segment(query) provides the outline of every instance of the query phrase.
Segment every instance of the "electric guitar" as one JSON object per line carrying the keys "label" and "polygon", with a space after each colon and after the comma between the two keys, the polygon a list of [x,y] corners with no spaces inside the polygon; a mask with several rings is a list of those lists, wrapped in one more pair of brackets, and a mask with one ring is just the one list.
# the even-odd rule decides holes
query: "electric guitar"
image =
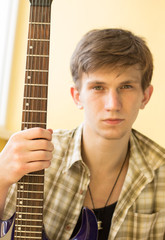
{"label": "electric guitar", "polygon": [[[46,128],[47,107],[48,85],[49,58],[50,38],[51,7],[52,0],[30,0],[30,9],[29,26],[27,50],[25,79],[22,121],[22,130],[35,127]],[[43,209],[44,187],[44,170],[34,172],[27,174],[18,182],[17,187],[16,214],[12,218],[6,221],[0,221],[0,237],[3,240],[30,240],[28,239],[37,240],[48,240],[43,229]],[[82,225],[80,231],[72,240],[97,240],[97,223],[93,212],[84,207]]]}

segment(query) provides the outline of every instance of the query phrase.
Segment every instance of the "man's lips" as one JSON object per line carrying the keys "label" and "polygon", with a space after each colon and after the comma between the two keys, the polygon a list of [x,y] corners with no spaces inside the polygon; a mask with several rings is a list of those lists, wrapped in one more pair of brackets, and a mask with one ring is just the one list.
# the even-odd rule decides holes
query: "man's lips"
{"label": "man's lips", "polygon": [[105,124],[116,125],[122,123],[124,120],[125,119],[115,118],[107,118],[109,119],[104,119],[103,122],[107,123]]}

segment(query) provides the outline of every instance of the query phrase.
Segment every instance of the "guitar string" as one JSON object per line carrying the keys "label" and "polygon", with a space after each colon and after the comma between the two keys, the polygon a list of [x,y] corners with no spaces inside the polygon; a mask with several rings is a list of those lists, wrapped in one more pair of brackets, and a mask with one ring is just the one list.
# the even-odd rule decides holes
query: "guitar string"
{"label": "guitar string", "polygon": [[[33,120],[33,115],[34,101],[33,96],[34,98],[34,86],[32,85],[34,82],[34,71],[32,71],[35,63],[34,62],[34,41],[35,25],[33,24],[34,20],[35,12],[36,14],[36,8],[34,4],[32,7],[33,10],[30,21],[31,30],[30,39],[29,49],[29,53],[30,65],[29,63],[30,75],[29,96],[29,97],[33,97],[29,99],[30,105],[30,109],[28,109],[33,111],[29,111],[28,124],[28,128],[32,127],[31,126],[30,122],[34,121]],[[30,223],[28,227],[29,233],[29,234],[31,238],[31,227],[31,223]],[[28,201],[29,201],[29,196],[30,196],[29,191],[27,193],[27,197]],[[28,174],[28,182],[30,182],[30,177]],[[27,233],[27,231],[25,231],[25,236]],[[26,209],[26,213],[28,210],[29,209]],[[27,203],[29,206],[29,202]],[[33,2],[32,2],[33,4],[35,3]],[[30,184],[29,187],[31,186]],[[29,190],[29,188],[27,189]],[[27,227],[27,224],[26,225]]]}
{"label": "guitar string", "polygon": [[[31,55],[31,51],[33,56],[33,48],[31,49],[32,44],[31,43],[32,35],[33,31],[31,21],[32,23],[32,18],[34,9],[32,5],[30,7],[29,27],[28,38],[28,45],[27,54],[28,54],[26,66],[27,70],[27,76],[26,83],[29,85],[26,85],[26,97],[27,97],[31,97],[32,75],[32,71],[28,71],[32,69],[32,64],[33,66],[32,60],[33,62],[33,57],[32,57],[28,55]],[[29,108],[32,108],[32,102],[30,98],[28,99],[26,98],[25,103],[25,113],[24,113],[26,117],[25,122],[25,129],[27,129],[29,128],[30,116],[31,118]],[[22,206],[22,212],[27,213],[28,210],[27,209],[28,202],[23,199],[23,202],[26,204],[23,204],[24,208]],[[23,226],[24,226],[25,230],[25,236],[27,236],[27,222],[25,222]],[[29,197],[29,193],[24,192],[24,197],[26,193],[27,195],[27,200]],[[24,185],[23,190],[26,191],[26,186],[27,186],[24,182]],[[27,219],[27,216],[22,218]],[[28,178],[28,183],[29,181],[29,175]],[[25,221],[27,220],[23,220]],[[33,4],[33,1],[32,2]],[[21,232],[22,234],[22,231]]]}
{"label": "guitar string", "polygon": [[[48,13],[49,13],[47,5],[48,5],[48,1],[46,0],[46,6],[42,8],[41,20],[42,24],[40,25],[41,27],[42,38],[45,39],[46,39],[46,31],[48,26],[45,23],[49,22],[47,21],[48,17]],[[43,46],[40,48],[42,55],[47,55],[48,53],[47,49],[48,50],[46,46],[48,43],[47,41],[42,41],[42,44],[40,41],[40,46]],[[41,76],[41,83],[43,84],[47,84],[48,77],[47,74],[49,73],[42,71]],[[43,70],[45,66],[45,70],[48,70],[47,67],[46,68],[48,62],[46,61],[50,59],[48,59],[44,57],[42,57],[42,68]],[[44,97],[44,94],[47,99],[47,90],[48,90],[46,86],[43,86],[41,89],[41,96]],[[40,122],[46,123],[46,118],[45,114],[47,113],[41,113],[40,118],[41,116]],[[46,108],[47,100],[43,100],[45,101],[40,101],[41,106],[43,103],[43,110],[47,110]],[[43,205],[42,207],[42,215],[43,213]],[[46,128],[46,126],[43,127]],[[41,121],[42,120],[44,121]]]}
{"label": "guitar string", "polygon": [[[40,37],[39,33],[41,33],[40,25],[36,24],[35,27],[36,27],[37,39],[37,46],[36,44],[37,48],[36,55],[40,55],[41,54],[40,50],[41,46],[41,40],[40,42],[41,37]],[[42,7],[40,3],[41,2],[40,0],[38,5],[39,5],[37,9],[37,13],[36,17],[35,22],[40,22],[40,19],[39,18],[42,14],[42,10],[43,6]],[[40,85],[37,86],[37,91],[36,95],[37,99],[35,100],[36,106],[35,106],[38,111],[39,109],[39,101],[41,101],[37,98],[41,98],[41,93],[39,92],[42,92],[38,89],[42,88],[38,86]],[[39,84],[40,84],[41,78],[41,72],[39,71],[37,72],[35,72],[35,78],[36,82],[34,83]],[[36,62],[37,62],[35,70],[36,69],[41,70],[41,66],[40,68],[41,62],[40,64],[41,60],[41,57],[39,56],[37,57],[36,58]],[[39,122],[39,123],[41,122],[40,119],[41,112],[36,112],[35,117],[35,122]],[[34,126],[38,126],[36,123]],[[40,6],[41,6],[41,12],[40,10]],[[39,126],[40,128],[40,123]],[[43,0],[42,3],[43,4]]]}
{"label": "guitar string", "polygon": [[[40,56],[38,61],[38,57],[34,56],[36,57],[33,56],[33,61],[34,63],[32,65],[34,70],[33,73],[33,83],[38,85],[35,85],[33,87],[33,97],[35,97],[35,99],[33,99],[33,106],[32,108],[34,111],[39,109],[38,108],[39,86],[38,86],[40,80],[41,79],[37,76],[41,74],[40,73],[39,71],[35,71],[35,70],[39,70],[40,62]],[[38,34],[39,32],[39,26],[35,23],[39,22],[40,8],[40,0],[37,2],[37,6],[35,6],[35,12],[33,18],[34,16],[33,23],[34,21],[33,28],[34,32],[33,33],[33,38],[37,39],[37,41],[35,41],[35,45],[33,40],[33,43],[35,47],[33,47],[33,51],[34,55],[39,55],[39,45],[40,43]],[[37,120],[38,112],[35,112],[34,115],[32,110],[32,127],[34,127],[37,125],[33,123],[39,122]],[[32,183],[31,185],[31,189],[34,194],[34,188]],[[32,230],[31,228],[32,222],[30,225],[30,234],[32,234]],[[34,213],[34,208],[32,208],[32,216]],[[36,32],[36,36],[35,34]]]}
{"label": "guitar string", "polygon": [[[48,27],[48,25],[44,23],[50,22],[48,21],[49,17],[48,2],[48,0],[46,0],[45,14],[42,16],[44,16],[43,23],[44,21],[43,30],[44,35],[43,37],[45,40],[47,36],[46,33],[48,31],[46,31]],[[42,47],[43,55],[48,55],[48,49],[47,45],[49,44],[48,41],[46,41],[43,43],[44,45],[43,49]],[[44,71],[42,74],[42,83],[47,84],[48,84],[48,71],[47,73],[46,71],[44,75]],[[43,59],[43,67],[45,62],[45,70],[48,70],[48,62],[49,58],[45,57],[41,58]],[[44,86],[43,89],[44,89],[43,93],[44,92],[46,99],[48,98],[47,97],[48,86]],[[47,104],[47,100],[46,101],[44,99],[44,110],[47,111],[46,104]],[[44,123],[46,124],[46,118],[45,114],[47,113],[43,113],[44,119]],[[46,127],[46,126],[45,124],[45,129]],[[43,105],[43,102],[42,103]]]}
{"label": "guitar string", "polygon": [[[42,6],[39,16],[40,16],[40,20],[38,16],[38,20],[40,23],[41,24],[37,27],[40,28],[39,34],[40,32],[39,40],[40,38],[39,47],[39,56],[40,54],[39,61],[39,69],[43,70],[43,65],[42,60],[43,62],[43,57],[40,56],[43,55],[43,48],[42,44],[43,46],[43,41],[41,41],[42,35],[43,22],[44,12],[44,3],[42,0]],[[40,86],[39,89],[40,89],[39,93],[40,101],[39,99],[37,104],[38,106],[42,111],[42,104],[43,100],[40,100],[43,98],[43,94],[42,92],[43,86]],[[43,72],[43,71],[39,73],[39,83],[42,84],[43,84],[42,78]],[[41,128],[42,117],[42,113],[40,113],[38,119],[39,117],[40,126]]]}
{"label": "guitar string", "polygon": [[[32,22],[35,22],[34,27],[34,32],[36,32],[35,40],[36,39],[38,40],[36,41],[35,42],[35,53],[33,54],[38,55],[39,55],[39,43],[40,45],[38,33],[39,31],[39,27],[37,23],[38,22],[39,22],[38,16],[39,16],[40,1],[39,1],[36,7],[36,13],[34,17],[34,21]],[[35,100],[32,100],[36,103],[33,105],[35,105],[34,109],[37,110],[38,110],[38,99],[39,95],[38,93],[39,89],[38,82],[40,78],[41,77],[37,77],[41,74],[40,73],[38,70],[38,72],[35,71],[33,72],[34,76],[34,83],[38,85],[36,85],[34,86],[34,90],[36,87],[36,91],[34,91],[34,94]],[[37,70],[38,69],[39,71],[39,63],[38,57],[34,57],[35,61],[35,65],[34,70]],[[36,115],[38,116],[39,113],[36,112],[34,118],[31,118],[35,121],[33,122],[37,122]],[[32,185],[32,190],[34,194],[34,189],[32,184],[31,187]],[[33,124],[33,127],[36,127],[36,124]],[[32,212],[32,214],[34,210],[33,208]],[[34,181],[33,184],[35,184]],[[34,223],[35,225],[35,222]]]}
{"label": "guitar string", "polygon": [[[49,70],[49,55],[50,41],[50,24],[44,24],[44,39],[48,38],[47,41],[44,42],[44,45],[42,49],[44,55],[44,52],[47,57],[45,59],[45,69],[48,70]],[[47,4],[49,3],[49,0],[46,1],[46,6],[45,8],[46,12],[44,20],[45,23],[50,23],[51,11],[51,5]],[[43,87],[45,88],[45,94],[46,100],[48,96],[48,72],[42,74],[42,79],[43,81],[47,86]],[[44,109],[46,112],[47,113],[47,99],[46,101],[44,99]],[[44,121],[45,125],[47,122],[47,120],[44,112]],[[42,220],[43,218],[43,208],[42,210]],[[43,193],[43,199],[44,197],[44,192]],[[48,33],[48,37],[47,35],[46,33]],[[46,49],[46,51],[43,50]],[[44,185],[44,180],[43,183]],[[45,49],[44,47],[45,45]],[[45,126],[46,129],[46,125]],[[44,186],[43,189],[44,190]]]}
{"label": "guitar string", "polygon": [[[38,74],[39,78],[38,76],[37,82],[41,84],[43,83],[43,74],[44,74],[42,70],[43,70],[43,59],[44,61],[43,56],[41,57],[40,55],[44,55],[43,52],[43,41],[40,40],[42,38],[44,39],[42,30],[44,29],[44,24],[41,22],[43,22],[45,7],[44,8],[44,3],[42,0],[42,3],[41,10],[39,6],[38,16],[36,20],[36,22],[39,22],[40,24],[35,26],[37,26],[36,33],[37,31],[40,35],[37,36],[37,38],[41,41],[37,41],[37,51],[39,55],[38,59],[38,66],[37,66],[40,71],[41,69],[41,73],[39,70]],[[40,99],[36,99],[36,105],[37,109],[41,106],[41,109],[39,110],[42,110],[42,106],[43,101],[41,100],[43,97],[43,90],[44,86],[41,86],[37,88],[37,97],[41,98]],[[41,127],[42,119],[42,112],[38,112],[40,113],[37,113],[37,121],[35,122],[39,122]]]}
{"label": "guitar string", "polygon": [[[48,70],[49,70],[49,54],[50,40],[50,25],[44,24],[44,38],[45,40],[47,36],[49,41],[45,41],[42,50],[44,55],[48,56],[48,57],[45,58],[45,69]],[[44,103],[44,109],[46,112],[45,114],[44,112],[44,123],[46,124],[47,123],[47,118],[46,120],[47,114],[47,109],[48,93],[48,72],[42,74],[42,79],[43,81],[47,86],[43,87],[45,88],[45,96],[47,100],[45,102],[45,100],[41,103]],[[48,1],[50,0],[46,0],[45,14],[44,17],[45,17],[44,20],[45,23],[49,23],[50,22],[51,6],[48,7]],[[44,199],[44,185],[43,187],[43,201]],[[43,219],[43,209],[42,210],[42,221]],[[46,31],[48,33],[48,37],[46,33]],[[44,178],[43,180],[43,185],[44,183]],[[45,129],[46,128],[47,124],[46,126],[45,124]],[[46,52],[45,50],[46,48]],[[46,117],[45,115],[46,113]],[[43,205],[41,206],[43,207]]]}
{"label": "guitar string", "polygon": [[[31,37],[32,41],[31,39],[32,44],[29,45],[32,46],[31,49],[32,50],[30,56],[31,54],[31,64],[30,69],[32,70],[31,73],[31,82],[32,84],[36,84],[36,59],[34,55],[38,54],[36,52],[38,41],[35,41],[35,43],[34,43],[34,39],[36,39],[35,33],[37,32],[36,28],[36,24],[33,24],[36,22],[37,10],[37,6],[35,4],[33,5],[34,13],[32,14],[31,23],[31,28],[33,29]],[[32,97],[31,102],[31,110],[32,110],[30,114],[31,114],[30,122],[29,127],[34,127],[34,125],[33,125],[35,113],[34,114],[36,101],[34,98],[36,97],[36,93],[35,89],[36,87],[35,85],[31,85],[31,91],[30,96]],[[29,228],[29,233],[30,237],[32,237],[32,233],[31,224],[32,224],[30,221]],[[30,184],[30,190],[33,191],[33,186],[34,185]],[[29,174],[28,181],[28,182],[32,182],[30,180],[31,176]],[[30,195],[28,191],[28,200]],[[31,215],[30,218],[32,217]],[[32,208],[31,209],[32,211]]]}
{"label": "guitar string", "polygon": [[[31,60],[29,65],[29,69],[31,70],[35,70],[35,61],[34,57],[35,51],[34,45],[35,33],[35,24],[32,23],[35,22],[35,18],[37,10],[37,7],[34,5],[30,7],[32,7],[32,12],[30,22],[31,22],[30,25],[31,26],[30,37],[29,51],[30,55],[29,59]],[[30,107],[31,112],[29,112],[28,121],[27,121],[28,123],[32,122],[32,124],[27,124],[29,125],[28,128],[32,127],[33,122],[33,118],[34,102],[35,101],[33,98],[34,96],[35,98],[35,85],[34,86],[31,84],[35,83],[35,71],[30,71],[30,78],[29,93],[29,97],[32,97],[32,99],[29,100],[31,106]],[[29,201],[30,194],[31,193],[27,192],[27,201]],[[31,224],[30,222],[30,226],[28,230],[29,230],[29,235],[32,236],[31,233]],[[28,182],[30,182],[30,175],[28,175]],[[26,207],[26,212],[28,212],[28,210]],[[26,230],[25,234],[25,236],[27,232]],[[30,183],[30,187],[32,186]],[[29,205],[29,204],[30,203],[26,204]],[[34,0],[33,3],[34,4]],[[26,225],[27,227],[27,224]]]}
{"label": "guitar string", "polygon": [[[40,25],[41,27],[42,38],[45,39],[45,30],[46,24],[45,26],[46,19],[46,15],[47,11],[45,10],[47,10],[46,6],[42,8],[41,20],[42,24]],[[41,50],[40,54],[45,55],[46,55],[45,52],[45,41],[42,41],[42,44],[40,41],[40,46],[41,46],[40,50]],[[47,81],[44,81],[47,79],[46,76],[47,73],[44,73],[42,70],[41,79],[41,84],[46,84]],[[45,110],[45,101],[48,101],[46,100],[40,100],[40,104],[41,106],[44,102],[44,107],[41,107],[41,109]],[[41,96],[44,97],[45,90],[44,92],[43,90],[44,86],[42,86],[41,89]],[[44,57],[42,57],[42,69],[44,69],[44,65],[45,61],[44,62]],[[45,113],[43,112],[43,116],[42,115],[42,112],[40,118],[41,116],[40,123],[42,119],[42,117],[44,116],[45,118]],[[42,207],[41,210],[42,216],[43,214],[43,208],[43,204],[39,207]],[[44,119],[44,117],[42,122],[45,123]],[[43,27],[43,31],[42,33],[42,29]],[[42,218],[41,219],[43,220],[43,215]],[[46,4],[47,2],[47,0],[46,0]],[[43,223],[43,221],[41,222]],[[43,188],[42,189],[43,191]]]}
{"label": "guitar string", "polygon": [[[29,61],[28,68],[29,69],[31,70],[32,68],[33,62],[32,64],[33,60],[33,49],[32,38],[32,34],[34,31],[32,24],[31,25],[33,14],[34,8],[35,7],[31,6],[31,15],[29,21],[30,19],[29,28],[30,28],[29,31],[29,43],[28,54],[31,56],[28,56]],[[28,106],[28,113],[26,123],[27,121],[27,128],[31,127],[29,125],[30,119],[31,115],[30,117],[30,112],[29,110],[33,109],[33,100],[31,100],[31,98],[28,101],[27,99],[27,103],[31,103]],[[28,94],[29,92],[28,97],[31,97],[32,96],[32,83],[33,79],[31,78],[33,78],[32,71],[30,71],[29,70],[28,75],[29,77],[29,72],[30,72],[30,76],[28,84],[31,84],[26,87],[29,89]],[[25,225],[25,236],[27,236],[27,222]],[[29,194],[27,191],[27,200],[26,205],[28,205]],[[29,175],[28,177],[28,183],[29,181]],[[27,211],[27,206],[26,209],[26,214],[28,210]],[[26,217],[27,219],[27,216]]]}

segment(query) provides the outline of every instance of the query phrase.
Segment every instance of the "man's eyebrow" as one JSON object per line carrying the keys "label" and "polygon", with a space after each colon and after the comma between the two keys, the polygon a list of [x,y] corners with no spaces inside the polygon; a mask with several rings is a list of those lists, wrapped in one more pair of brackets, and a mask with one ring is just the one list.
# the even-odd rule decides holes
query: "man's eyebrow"
{"label": "man's eyebrow", "polygon": [[121,81],[120,84],[129,84],[133,83],[137,84],[141,84],[141,82],[137,79],[131,79],[129,80]]}
{"label": "man's eyebrow", "polygon": [[91,80],[93,81],[89,80],[91,81],[87,81],[87,84],[91,85],[94,84],[105,85],[106,83],[102,81],[96,80]]}
{"label": "man's eyebrow", "polygon": [[[137,79],[132,79],[128,80],[124,80],[118,83],[121,84],[141,84],[141,82]],[[90,85],[96,84],[99,85],[106,85],[107,83],[103,81],[97,80],[91,80],[87,81],[87,84]]]}

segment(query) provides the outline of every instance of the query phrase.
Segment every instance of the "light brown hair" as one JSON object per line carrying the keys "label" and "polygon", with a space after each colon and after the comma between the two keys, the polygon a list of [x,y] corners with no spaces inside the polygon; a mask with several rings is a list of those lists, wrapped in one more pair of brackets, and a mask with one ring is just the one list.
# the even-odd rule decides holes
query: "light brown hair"
{"label": "light brown hair", "polygon": [[70,65],[72,77],[76,85],[80,84],[82,73],[86,73],[93,72],[101,68],[114,68],[120,67],[122,68],[131,66],[137,64],[139,65],[142,72],[142,89],[145,90],[150,84],[153,72],[153,60],[152,55],[144,39],[140,37],[135,35],[131,32],[126,30],[120,29],[103,29],[99,30],[93,30],[84,35],[78,44],[72,56]]}

